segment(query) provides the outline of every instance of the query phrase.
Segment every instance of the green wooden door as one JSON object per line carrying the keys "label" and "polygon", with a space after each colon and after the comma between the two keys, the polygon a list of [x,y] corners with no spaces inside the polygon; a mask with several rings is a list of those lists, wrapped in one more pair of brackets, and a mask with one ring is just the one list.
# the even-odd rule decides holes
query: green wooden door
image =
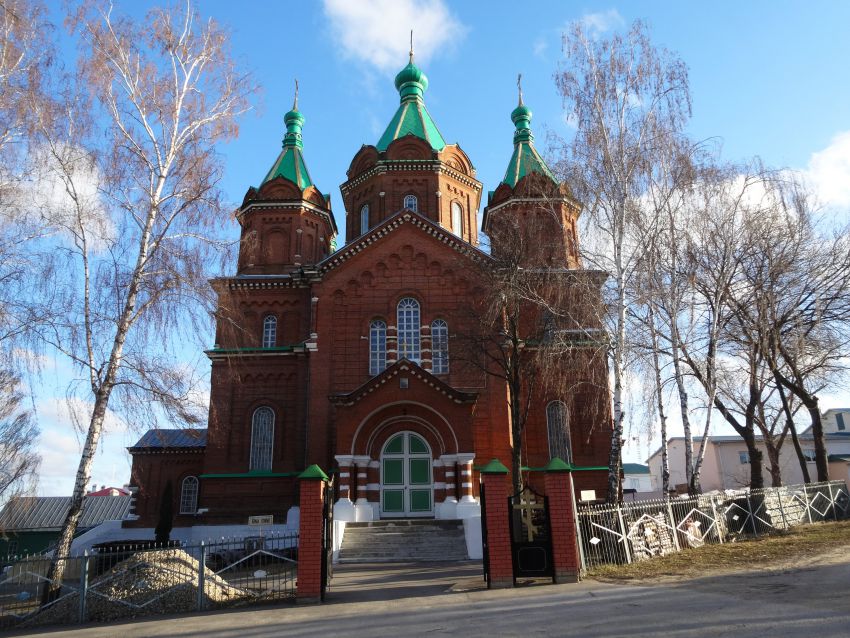
{"label": "green wooden door", "polygon": [[432,460],[430,448],[423,438],[411,432],[402,432],[394,436],[385,444],[381,458],[381,512],[384,517],[430,516],[433,512],[433,491]]}

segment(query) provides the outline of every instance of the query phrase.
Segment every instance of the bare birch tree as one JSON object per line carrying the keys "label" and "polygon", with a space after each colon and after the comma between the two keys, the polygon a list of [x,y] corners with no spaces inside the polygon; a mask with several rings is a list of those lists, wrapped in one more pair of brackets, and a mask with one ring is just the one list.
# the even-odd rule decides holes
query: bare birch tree
{"label": "bare birch tree", "polygon": [[84,492],[109,408],[142,419],[157,414],[145,408],[152,405],[173,422],[199,422],[203,406],[191,405],[191,375],[169,356],[177,339],[208,330],[207,287],[204,275],[212,239],[229,218],[218,188],[221,166],[216,146],[237,135],[236,120],[247,108],[253,85],[250,77],[239,71],[229,53],[227,32],[211,20],[202,21],[189,2],[175,12],[155,8],[142,21],[118,14],[110,3],[87,3],[69,19],[81,43],[79,74],[65,86],[59,116],[43,120],[44,187],[57,193],[45,203],[45,218],[56,227],[56,245],[43,255],[61,266],[41,294],[57,318],[37,333],[43,344],[68,358],[86,378],[81,395],[91,403],[87,422],[82,423],[84,442],[69,509],[61,530],[45,600],[55,594],[63,578],[65,563],[82,509]]}
{"label": "bare birch tree", "polygon": [[37,447],[39,432],[30,411],[26,409],[19,379],[8,371],[0,370],[0,507],[12,496],[32,490],[37,480],[37,474],[40,463]]}
{"label": "bare birch tree", "polygon": [[608,501],[619,499],[624,411],[624,378],[627,365],[629,286],[640,258],[641,247],[629,243],[634,214],[642,205],[652,174],[660,169],[659,156],[685,125],[690,115],[690,102],[687,68],[679,58],[652,45],[647,28],[637,21],[626,36],[614,35],[609,39],[591,37],[581,23],[573,24],[564,38],[565,67],[555,78],[568,112],[576,123],[576,133],[564,159],[578,198],[584,204],[589,228],[596,231],[597,242],[584,243],[583,256],[587,265],[609,272],[611,276],[610,354],[613,374],[613,430],[609,460]]}

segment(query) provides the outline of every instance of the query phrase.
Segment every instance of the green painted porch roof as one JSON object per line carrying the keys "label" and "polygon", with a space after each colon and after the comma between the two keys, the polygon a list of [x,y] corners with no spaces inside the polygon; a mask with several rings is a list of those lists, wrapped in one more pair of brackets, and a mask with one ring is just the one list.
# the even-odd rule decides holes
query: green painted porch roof
{"label": "green painted porch roof", "polygon": [[542,174],[558,185],[558,181],[535,148],[533,143],[534,137],[530,127],[530,123],[532,116],[532,111],[520,102],[519,106],[511,113],[511,118],[516,128],[514,135],[514,151],[502,182],[513,188],[524,177],[532,173]]}
{"label": "green painted porch roof", "polygon": [[397,110],[376,146],[377,150],[382,152],[386,150],[392,142],[405,136],[411,134],[429,143],[433,150],[440,151],[445,148],[446,143],[429,113],[424,103],[423,95],[428,86],[427,76],[415,65],[411,54],[410,63],[400,71],[395,80],[395,85],[400,94],[401,101]]}
{"label": "green painted porch roof", "polygon": [[303,144],[301,130],[305,121],[303,115],[295,108],[286,114],[284,118],[287,129],[283,142],[283,147],[273,166],[262,181],[261,185],[266,183],[278,177],[282,177],[296,184],[300,190],[304,190],[308,187],[314,185],[310,177],[303,155]]}

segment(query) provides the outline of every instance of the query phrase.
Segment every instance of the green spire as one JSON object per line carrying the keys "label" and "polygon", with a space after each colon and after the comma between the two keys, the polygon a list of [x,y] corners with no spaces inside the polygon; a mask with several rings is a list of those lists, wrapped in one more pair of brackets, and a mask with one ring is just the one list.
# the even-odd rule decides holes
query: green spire
{"label": "green spire", "polygon": [[519,90],[519,104],[511,113],[511,119],[516,128],[514,135],[514,151],[504,178],[502,182],[513,188],[522,178],[531,173],[536,173],[544,175],[557,184],[558,182],[534,146],[533,142],[534,138],[530,125],[532,117],[532,112],[523,102],[520,74],[517,82]]}
{"label": "green spire", "polygon": [[313,184],[306,166],[303,156],[302,128],[305,121],[304,117],[298,109],[298,83],[296,79],[295,84],[295,96],[292,110],[285,114],[284,121],[286,125],[286,132],[283,142],[283,148],[271,169],[263,180],[262,185],[278,177],[283,177],[296,184],[302,191]]}
{"label": "green spire", "polygon": [[400,105],[376,147],[378,151],[385,151],[391,142],[407,135],[412,134],[428,142],[434,150],[441,151],[446,145],[445,141],[427,110],[424,103],[423,96],[428,86],[428,79],[419,67],[414,64],[414,57],[411,33],[411,47],[409,55],[409,62],[397,75],[395,79],[395,86],[400,95]]}

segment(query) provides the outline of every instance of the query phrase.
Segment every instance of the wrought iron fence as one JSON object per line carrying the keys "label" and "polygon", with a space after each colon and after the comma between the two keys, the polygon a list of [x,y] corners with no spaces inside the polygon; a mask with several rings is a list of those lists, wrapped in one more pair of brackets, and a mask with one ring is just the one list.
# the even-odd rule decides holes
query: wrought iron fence
{"label": "wrought iron fence", "polygon": [[645,560],[705,544],[731,542],[742,536],[761,535],[807,523],[850,518],[850,496],[847,485],[841,480],[820,483],[730,492],[684,498],[637,501],[616,506],[602,505],[580,506],[577,511],[578,529],[583,570],[602,564],[622,564]]}
{"label": "wrought iron fence", "polygon": [[[0,629],[95,621],[108,621],[166,613],[176,613],[253,604],[295,597],[298,533],[294,532],[242,538],[223,539],[192,544],[156,547],[151,543],[132,545],[111,544],[98,547],[81,555],[62,558],[65,566],[64,578],[57,589],[47,575],[53,557],[49,555],[10,557],[3,561],[0,579]],[[45,603],[45,589],[56,589]]]}

